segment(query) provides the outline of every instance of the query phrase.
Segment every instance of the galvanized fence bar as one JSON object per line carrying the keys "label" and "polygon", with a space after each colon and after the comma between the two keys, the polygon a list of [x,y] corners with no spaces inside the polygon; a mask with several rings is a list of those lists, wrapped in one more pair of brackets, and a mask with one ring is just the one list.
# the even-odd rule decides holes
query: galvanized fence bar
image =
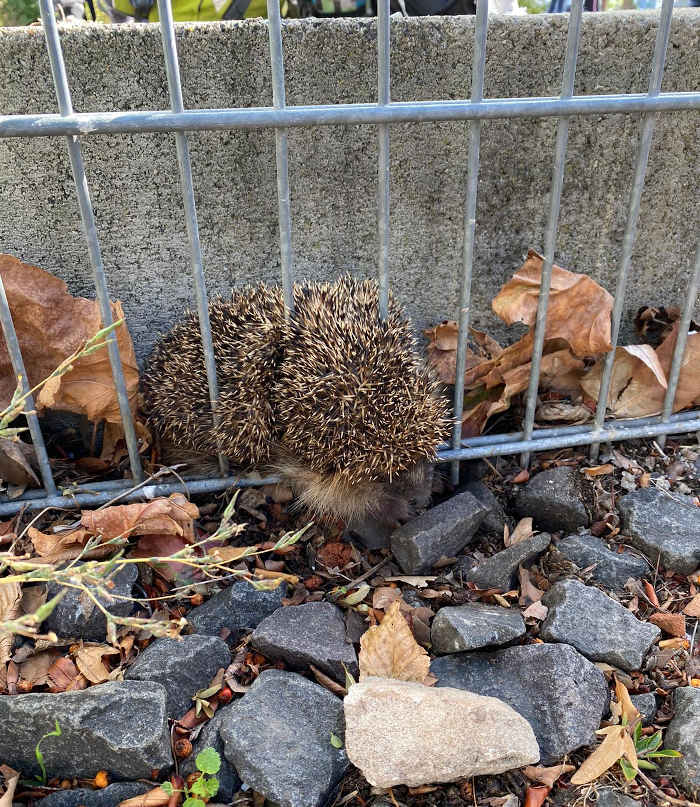
{"label": "galvanized fence bar", "polygon": [[[694,308],[697,300],[700,283],[700,239],[699,239],[695,257],[694,270],[689,283],[686,299],[682,315],[678,324],[678,334],[673,353],[671,367],[669,373],[667,391],[665,397],[662,418],[663,423],[667,423],[671,417],[685,352],[690,324]],[[665,444],[665,434],[659,438],[659,445],[663,448]],[[695,372],[700,374],[700,368],[695,367]]]}
{"label": "galvanized fence bar", "polygon": [[[195,288],[195,294],[213,421],[217,424],[218,381],[209,313],[208,299],[204,274],[188,141],[185,132],[175,132],[176,146],[186,223],[191,255],[191,265]],[[158,5],[167,79],[172,111],[176,113],[182,113],[184,108],[171,4],[170,0],[158,0]],[[221,451],[218,456],[219,468],[222,475],[228,474],[228,463]]]}
{"label": "galvanized fence bar", "polygon": [[119,112],[73,113],[64,116],[53,114],[0,115],[0,137],[84,136],[121,133],[169,133],[177,131],[214,131],[238,128],[283,128],[333,125],[425,122],[530,118],[688,111],[700,108],[700,92],[670,92],[651,97],[647,94],[575,96],[569,100],[542,97],[486,99],[478,103],[465,100],[394,102],[386,106],[374,104],[343,104],[273,107],[230,108],[187,110],[181,113],[164,110],[143,110]]}
{"label": "galvanized fence bar", "polygon": [[[646,114],[643,119],[633,183],[631,191],[626,226],[623,240],[621,261],[618,276],[612,314],[612,331],[611,335],[612,349],[605,357],[603,373],[599,390],[594,428],[596,432],[602,428],[607,406],[628,278],[630,270],[632,253],[635,244],[640,205],[656,118],[654,114]],[[648,93],[650,97],[658,96],[661,89],[666,53],[670,31],[673,0],[663,0],[656,38]],[[591,444],[590,457],[594,461],[598,455],[600,440],[596,440]]]}
{"label": "galvanized fence bar", "polygon": [[[279,214],[280,249],[282,284],[287,312],[292,312],[294,308],[293,286],[294,282],[293,254],[291,230],[290,193],[288,171],[288,136],[285,128],[277,128],[275,132],[276,164]],[[279,0],[267,0],[269,45],[270,50],[273,96],[274,110],[283,111],[286,106],[286,98]]]}
{"label": "galvanized fence bar", "polygon": [[[470,124],[470,134],[467,169],[467,181],[464,218],[464,233],[463,254],[458,322],[459,322],[455,377],[454,405],[453,448],[457,449],[461,444],[463,406],[464,402],[464,381],[470,320],[471,290],[474,250],[481,128],[481,120],[472,120]],[[477,9],[472,68],[471,101],[474,105],[483,99],[483,92],[488,21],[488,0],[480,0]],[[451,470],[452,484],[457,484],[459,480],[459,462],[453,462]]]}
{"label": "galvanized fence bar", "polygon": [[[30,387],[10,309],[3,281],[0,276],[0,320],[8,351],[15,376],[19,382],[22,394],[29,393]],[[50,496],[56,495],[56,488],[53,477],[46,447],[35,410],[33,397],[30,393],[24,401],[23,408],[27,421],[38,464],[43,485],[46,493]]]}
{"label": "galvanized fence bar", "polygon": [[[388,315],[389,277],[390,209],[390,141],[389,124],[383,123],[378,125],[378,228],[379,250],[378,268],[379,298],[379,311],[381,319],[386,319]],[[390,0],[378,0],[377,37],[378,77],[378,104],[382,106],[390,105]]]}
{"label": "galvanized fence bar", "polygon": [[[90,198],[79,139],[74,136],[67,136],[67,143],[79,204],[80,212],[86,236],[103,328],[113,323],[111,307],[92,204]],[[40,0],[40,9],[60,115],[71,115],[73,111],[71,98],[52,0]],[[134,423],[128,397],[116,336],[112,333],[107,338],[107,346],[129,457],[132,476],[137,482],[142,480],[142,472]]]}
{"label": "galvanized fence bar", "polygon": [[[546,329],[546,322],[556,242],[565,169],[569,127],[569,119],[562,117],[558,121],[548,219],[545,232],[544,262],[542,268],[528,388],[526,395],[526,407],[523,430],[523,440],[531,439],[534,428],[542,356]],[[566,51],[562,82],[561,99],[570,99],[573,95],[577,57],[578,56],[583,0],[572,0],[568,26]],[[529,452],[523,452],[520,459],[522,468],[529,465]]]}

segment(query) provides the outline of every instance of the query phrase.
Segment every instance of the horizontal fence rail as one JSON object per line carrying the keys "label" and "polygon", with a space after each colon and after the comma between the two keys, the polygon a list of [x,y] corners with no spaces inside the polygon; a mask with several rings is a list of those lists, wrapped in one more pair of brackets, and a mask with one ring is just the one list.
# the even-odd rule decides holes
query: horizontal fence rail
{"label": "horizontal fence rail", "polygon": [[[574,89],[583,7],[583,0],[572,0],[560,97],[483,98],[488,28],[488,0],[477,1],[470,100],[391,102],[390,0],[379,0],[377,22],[377,103],[287,106],[282,31],[278,0],[267,0],[273,106],[265,107],[185,110],[183,102],[171,0],[158,0],[161,34],[171,110],[80,113],[74,112],[52,0],[39,1],[59,113],[51,114],[0,115],[0,138],[66,137],[103,326],[112,322],[106,274],[84,168],[80,138],[103,134],[175,133],[185,222],[191,254],[193,295],[199,319],[213,420],[217,418],[218,385],[187,132],[250,128],[274,128],[279,220],[281,282],[288,314],[293,312],[294,259],[287,129],[294,127],[370,124],[378,126],[377,207],[379,311],[386,318],[391,277],[390,124],[407,122],[468,121],[470,130],[465,193],[456,378],[462,378],[466,364],[475,244],[481,121],[495,119],[554,117],[558,119],[547,221],[544,236],[544,259],[535,325],[532,361],[521,432],[461,438],[464,389],[457,383],[454,400],[455,423],[450,446],[440,446],[439,460],[452,463],[452,478],[458,482],[460,461],[517,453],[526,467],[531,452],[589,445],[594,459],[601,443],[656,436],[662,447],[667,434],[700,433],[700,411],[672,413],[686,346],[686,338],[700,286],[700,239],[689,280],[661,415],[626,421],[605,419],[606,407],[653,134],[658,113],[700,109],[700,92],[661,92],[674,0],[662,0],[647,93],[576,96]],[[593,424],[534,429],[550,286],[566,167],[569,120],[575,116],[641,113],[640,133],[612,315],[612,350],[606,358],[597,408]],[[236,487],[276,483],[277,477],[242,479],[229,475],[226,457],[219,455],[219,478],[162,480],[166,470],[144,480],[135,429],[116,340],[110,334],[108,349],[129,455],[131,478],[57,490],[31,395],[24,405],[43,485],[14,501],[0,496],[0,516],[27,509],[88,507],[184,492],[188,494],[212,493]],[[24,365],[4,288],[0,279],[0,320],[13,367],[25,392],[29,390]]]}

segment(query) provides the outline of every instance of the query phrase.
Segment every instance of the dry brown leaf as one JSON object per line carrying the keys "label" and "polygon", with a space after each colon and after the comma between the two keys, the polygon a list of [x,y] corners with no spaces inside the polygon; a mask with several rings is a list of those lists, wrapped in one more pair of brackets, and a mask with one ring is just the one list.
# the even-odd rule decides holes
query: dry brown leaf
{"label": "dry brown leaf", "polygon": [[120,802],[118,807],[165,807],[169,804],[170,796],[160,787],[156,787],[145,794],[131,797]]}
{"label": "dry brown leaf", "polygon": [[686,627],[685,616],[681,613],[657,612],[648,617],[648,621],[657,626],[668,635],[683,638],[686,634]]}
{"label": "dry brown leaf", "polygon": [[615,680],[616,684],[615,691],[618,707],[620,711],[620,717],[623,723],[632,729],[641,719],[640,713],[631,700],[627,687],[621,681],[616,678]]}
{"label": "dry brown leaf", "polygon": [[119,655],[120,651],[110,645],[102,644],[100,645],[84,645],[79,649],[75,655],[75,663],[78,669],[91,683],[96,684],[109,680],[110,671],[102,661],[103,656],[116,654]]}
{"label": "dry brown leaf", "polygon": [[19,670],[19,680],[25,682],[27,687],[42,686],[46,684],[49,679],[48,672],[58,655],[58,650],[45,650],[18,664]]}
{"label": "dry brown leaf", "polygon": [[0,438],[0,479],[7,483],[25,488],[39,486],[40,482],[31,464],[36,462],[34,447],[18,440],[17,441],[6,438]]}
{"label": "dry brown leaf", "polygon": [[[458,343],[458,322],[445,320],[438,325],[423,332],[429,341],[426,351],[430,363],[437,375],[443,383],[455,384],[456,360],[456,355]],[[466,364],[467,370],[495,357],[502,351],[501,346],[486,333],[470,328],[471,344],[467,347]]]}
{"label": "dry brown leaf", "polygon": [[[15,620],[21,614],[21,588],[18,582],[0,582],[0,622]],[[0,633],[0,692],[5,691],[7,685],[6,666],[12,654],[13,635],[9,633]]]}
{"label": "dry brown leaf", "polygon": [[87,688],[87,680],[78,670],[71,660],[66,657],[58,657],[47,672],[48,677],[50,684],[50,691],[55,693],[66,691],[81,690]]}
{"label": "dry brown leaf", "polygon": [[[694,331],[688,334],[677,388],[674,402],[673,411],[677,412],[694,404],[700,403],[700,374],[698,370],[700,363],[700,332]],[[669,376],[673,352],[676,343],[679,327],[677,322],[669,334],[659,346],[656,351],[661,365],[667,377]]]}
{"label": "dry brown leaf", "polygon": [[505,547],[508,547],[516,544],[519,542],[531,537],[533,533],[533,519],[530,517],[525,517],[520,520],[506,542],[504,538]]}
{"label": "dry brown leaf", "polygon": [[251,555],[257,551],[257,545],[250,546],[236,547],[231,546],[215,547],[208,550],[208,554],[221,563],[230,563]]}
{"label": "dry brown leaf", "polygon": [[13,803],[13,799],[17,784],[21,773],[4,764],[0,764],[0,773],[3,777],[5,782],[5,792],[0,798],[0,807],[12,807]]}
{"label": "dry brown leaf", "polygon": [[691,601],[687,604],[683,610],[685,614],[691,617],[700,617],[700,594],[696,594]]}
{"label": "dry brown leaf", "polygon": [[175,493],[167,498],[162,497],[154,499],[150,502],[108,507],[101,510],[81,512],[81,525],[91,533],[98,534],[106,541],[120,536],[158,534],[174,534],[190,541],[194,538],[193,520],[199,516],[199,508],[187,500],[183,494]]}
{"label": "dry brown leaf", "polygon": [[40,584],[38,585],[25,585],[22,590],[21,609],[22,613],[26,615],[35,613],[38,608],[45,604],[47,597],[47,590],[45,585]]}
{"label": "dry brown leaf", "polygon": [[584,474],[589,477],[594,477],[608,474],[613,472],[614,467],[611,463],[607,463],[607,464],[589,467],[583,469]]}
{"label": "dry brown leaf", "polygon": [[539,782],[551,788],[561,776],[574,770],[575,766],[562,763],[553,767],[531,766],[527,766],[522,769],[522,773],[531,780]]}
{"label": "dry brown leaf", "polygon": [[400,604],[398,600],[390,605],[381,624],[370,628],[361,636],[359,657],[360,681],[372,676],[422,682],[429,674],[430,660],[428,654],[415,640],[407,622],[400,611]]}
{"label": "dry brown leaf", "polygon": [[68,550],[81,549],[85,544],[90,536],[89,531],[84,528],[53,533],[43,533],[31,526],[27,532],[36,552],[43,557],[51,556],[63,551]]}
{"label": "dry brown leaf", "polygon": [[[552,268],[551,286],[547,315],[545,339],[564,339],[577,357],[593,356],[611,350],[611,316],[613,297],[588,276],[574,273],[555,265]],[[492,307],[495,313],[508,324],[522,322],[532,327],[535,323],[544,258],[533,250],[529,250],[526,261],[493,300]]]}
{"label": "dry brown leaf", "polygon": [[385,582],[403,582],[417,588],[428,588],[428,583],[437,579],[437,576],[400,575],[384,578]]}
{"label": "dry brown leaf", "polygon": [[538,786],[540,787],[527,786],[525,796],[524,807],[541,807],[545,800],[551,789],[549,786]]}
{"label": "dry brown leaf", "polygon": [[519,565],[520,594],[519,601],[520,606],[525,606],[531,603],[538,602],[542,597],[544,592],[539,589],[531,582],[528,570]]}
{"label": "dry brown leaf", "polygon": [[[71,296],[64,281],[37,267],[22,262],[10,255],[0,255],[0,270],[30,383],[34,385],[46,378],[68,357],[103,327],[98,304],[95,300]],[[92,421],[104,420],[119,424],[121,420],[107,349],[101,349],[76,362],[72,370],[43,388],[35,401],[38,408],[47,407],[84,414]],[[135,408],[139,377],[132,341],[126,326],[122,325],[115,331],[130,402]],[[4,341],[0,346],[0,400],[4,406],[9,402],[17,385]],[[111,305],[115,320],[124,317],[121,303],[116,302]]]}
{"label": "dry brown leaf", "polygon": [[385,610],[396,600],[402,599],[401,591],[397,588],[386,586],[374,589],[372,600],[372,608],[378,610]]}
{"label": "dry brown leaf", "polygon": [[[596,779],[615,764],[621,757],[626,756],[632,765],[637,766],[636,753],[632,739],[624,726],[610,726],[596,733],[605,735],[605,739],[583,763],[576,773],[571,778],[571,783],[575,785],[586,784]],[[630,742],[633,746],[630,753]]]}
{"label": "dry brown leaf", "polygon": [[548,607],[544,605],[539,601],[535,601],[522,612],[523,619],[532,618],[539,620],[543,620],[547,617],[548,611]]}

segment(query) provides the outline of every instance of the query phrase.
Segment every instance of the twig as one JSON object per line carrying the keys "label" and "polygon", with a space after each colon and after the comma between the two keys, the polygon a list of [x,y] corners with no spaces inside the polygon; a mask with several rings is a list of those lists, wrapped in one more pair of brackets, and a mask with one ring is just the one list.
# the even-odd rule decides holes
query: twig
{"label": "twig", "polygon": [[675,798],[668,795],[662,790],[648,777],[638,769],[637,774],[652,792],[656,797],[660,799],[662,804],[666,803],[676,805],[680,807],[700,807],[700,804],[688,800]]}

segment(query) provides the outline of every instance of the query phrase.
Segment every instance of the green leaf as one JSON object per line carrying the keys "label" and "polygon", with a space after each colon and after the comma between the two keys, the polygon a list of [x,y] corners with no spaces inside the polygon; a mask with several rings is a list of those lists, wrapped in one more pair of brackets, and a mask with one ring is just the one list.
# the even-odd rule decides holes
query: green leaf
{"label": "green leaf", "polygon": [[632,781],[636,777],[637,771],[629,762],[626,758],[622,757],[619,761],[620,766],[627,781]]}
{"label": "green leaf", "polygon": [[188,797],[183,804],[182,807],[206,807],[205,803],[201,799],[197,798]]}
{"label": "green leaf", "polygon": [[220,770],[221,762],[221,758],[218,752],[213,747],[207,747],[197,755],[195,762],[198,770],[206,774],[216,774]]}
{"label": "green leaf", "polygon": [[330,743],[334,748],[339,749],[343,747],[343,742],[338,736],[331,732],[330,737]]}
{"label": "green leaf", "polygon": [[644,759],[638,759],[638,764],[639,768],[642,768],[648,770],[657,770],[658,766]]}
{"label": "green leaf", "polygon": [[172,783],[168,781],[164,782],[160,785],[160,786],[163,791],[169,796],[171,796],[172,795],[174,791]]}
{"label": "green leaf", "polygon": [[355,606],[362,602],[369,593],[371,589],[369,585],[363,584],[357,589],[341,599],[337,600],[338,605]]}
{"label": "green leaf", "polygon": [[213,777],[205,780],[206,788],[207,786],[208,796],[211,798],[215,796],[218,792],[219,788],[219,782],[217,778]]}
{"label": "green leaf", "polygon": [[642,732],[642,725],[640,719],[636,724],[634,729],[634,733],[633,737],[636,748],[637,746],[637,751],[639,751],[638,744],[642,737],[641,730]]}
{"label": "green leaf", "polygon": [[648,757],[658,758],[662,757],[671,758],[676,758],[681,757],[684,755],[676,750],[670,749],[661,749],[661,750],[653,752],[647,754]]}
{"label": "green leaf", "polygon": [[658,731],[649,737],[640,739],[639,742],[635,743],[638,754],[643,754],[655,751],[662,745],[662,732]]}
{"label": "green leaf", "polygon": [[189,788],[190,792],[198,796],[201,796],[206,798],[209,794],[204,776],[201,776],[191,784]]}

